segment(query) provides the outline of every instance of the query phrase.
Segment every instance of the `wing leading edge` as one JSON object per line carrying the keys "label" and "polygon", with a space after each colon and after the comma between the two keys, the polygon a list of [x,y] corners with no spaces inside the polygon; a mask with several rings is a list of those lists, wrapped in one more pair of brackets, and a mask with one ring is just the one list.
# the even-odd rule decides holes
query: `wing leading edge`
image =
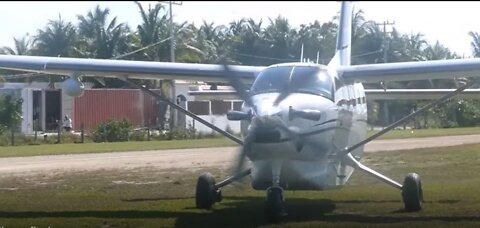
{"label": "wing leading edge", "polygon": [[[137,79],[168,79],[213,82],[228,82],[228,78],[225,78],[223,69],[221,65],[211,64],[179,63],[138,61],[93,59],[28,56],[0,55],[0,69],[4,69],[28,72],[33,72],[54,74],[61,75],[68,75],[74,72],[81,72],[83,76],[100,77],[125,77]],[[237,76],[246,81],[253,81],[258,73],[266,67],[231,65],[231,68]]]}
{"label": "wing leading edge", "polygon": [[[454,91],[456,89],[388,89],[385,91],[381,89],[365,89],[366,99],[369,100],[431,100],[438,99],[443,96],[449,93]],[[472,99],[477,99],[480,95],[480,89],[467,89],[455,96],[455,98]]]}
{"label": "wing leading edge", "polygon": [[342,66],[337,69],[339,74],[342,75],[345,80],[362,82],[365,83],[373,83],[383,81],[405,81],[418,80],[441,79],[450,79],[466,77],[480,77],[480,58],[474,58],[470,59],[462,59],[440,60],[413,62],[373,64],[346,66]]}

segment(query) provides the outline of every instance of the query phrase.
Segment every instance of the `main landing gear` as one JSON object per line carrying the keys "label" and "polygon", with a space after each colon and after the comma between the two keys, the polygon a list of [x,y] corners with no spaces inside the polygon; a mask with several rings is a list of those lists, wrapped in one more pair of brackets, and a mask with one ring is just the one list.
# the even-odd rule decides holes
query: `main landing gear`
{"label": "main landing gear", "polygon": [[[221,188],[229,184],[250,174],[252,169],[247,169],[216,184],[213,176],[209,173],[202,174],[197,180],[196,193],[196,207],[202,209],[210,209],[215,202],[220,202],[222,199]],[[280,174],[282,163],[281,161],[274,161],[272,164],[272,186],[267,189],[267,194],[265,202],[265,209],[267,220],[271,222],[278,222],[287,215],[285,208],[285,200],[283,194],[283,190],[280,186]]]}
{"label": "main landing gear", "polygon": [[212,205],[216,202],[221,202],[222,200],[221,188],[231,183],[248,175],[250,175],[251,171],[252,170],[248,169],[243,171],[220,182],[216,184],[213,176],[209,173],[202,174],[197,180],[196,191],[196,207],[202,209],[211,209]]}
{"label": "main landing gear", "polygon": [[401,193],[406,211],[418,211],[422,209],[423,196],[423,192],[421,184],[420,176],[415,173],[410,173],[405,177],[403,185],[375,171],[364,165],[358,161],[349,153],[346,157],[345,162],[351,166],[360,170],[367,174],[379,179],[384,182],[402,191]]}
{"label": "main landing gear", "polygon": [[423,196],[423,192],[421,184],[420,176],[418,174],[414,173],[410,173],[405,177],[404,182],[402,188],[402,196],[406,211],[418,211],[422,209]]}
{"label": "main landing gear", "polygon": [[346,148],[338,154],[339,158],[340,158],[349,165],[362,171],[371,176],[375,177],[388,184],[402,191],[402,197],[406,211],[418,211],[422,209],[423,197],[423,192],[420,177],[417,173],[411,173],[406,176],[402,185],[362,164],[352,156],[351,152],[373,140],[398,126],[420,114],[432,107],[443,102],[468,88],[473,85],[479,83],[476,81],[468,81],[467,83],[453,91],[426,105],[415,112],[404,117],[364,140],[358,143]]}
{"label": "main landing gear", "polygon": [[197,181],[196,192],[196,206],[197,208],[206,209],[211,209],[211,207],[215,202],[219,202],[222,200],[221,189],[218,189],[215,185],[215,181],[213,177],[210,173],[205,173],[199,177]]}

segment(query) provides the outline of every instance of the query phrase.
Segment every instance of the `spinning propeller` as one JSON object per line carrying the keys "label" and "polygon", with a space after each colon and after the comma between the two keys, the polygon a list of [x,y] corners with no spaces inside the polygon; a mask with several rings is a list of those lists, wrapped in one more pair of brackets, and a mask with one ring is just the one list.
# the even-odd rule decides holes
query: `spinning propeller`
{"label": "spinning propeller", "polygon": [[[229,81],[231,85],[235,90],[238,96],[251,108],[248,112],[240,111],[229,111],[226,117],[230,120],[251,120],[251,124],[237,158],[237,161],[233,168],[234,175],[241,172],[244,167],[245,161],[247,154],[251,149],[252,145],[256,138],[260,135],[268,140],[270,138],[280,138],[280,131],[269,130],[272,129],[277,128],[284,131],[289,139],[294,139],[301,144],[299,138],[304,134],[298,130],[289,128],[282,119],[278,115],[279,113],[269,116],[258,116],[258,111],[251,97],[247,92],[247,88],[235,74],[227,64],[223,61],[223,67],[225,76]],[[289,107],[288,117],[290,121],[296,118],[300,118],[318,121],[321,116],[321,112],[317,110],[297,110]],[[278,104],[290,95],[291,91],[287,88],[284,88],[274,102],[274,106],[278,106]],[[303,145],[297,145],[297,150],[300,150]]]}

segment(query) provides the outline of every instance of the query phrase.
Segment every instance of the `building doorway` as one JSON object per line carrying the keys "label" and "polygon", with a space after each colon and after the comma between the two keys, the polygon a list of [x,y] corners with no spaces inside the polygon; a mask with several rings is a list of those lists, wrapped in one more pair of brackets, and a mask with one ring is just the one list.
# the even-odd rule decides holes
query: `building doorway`
{"label": "building doorway", "polygon": [[59,126],[58,125],[61,120],[62,120],[61,113],[61,94],[60,90],[45,90],[45,125],[46,127],[45,131],[48,132],[56,132]]}

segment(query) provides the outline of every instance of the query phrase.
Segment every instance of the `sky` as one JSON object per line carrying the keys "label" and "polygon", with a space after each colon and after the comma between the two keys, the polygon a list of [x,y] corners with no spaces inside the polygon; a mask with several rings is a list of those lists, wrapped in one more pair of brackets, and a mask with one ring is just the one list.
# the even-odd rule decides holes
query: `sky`
{"label": "sky", "polygon": [[[480,7],[480,2],[453,1],[449,2],[419,2],[415,1],[391,2],[355,1],[354,5],[355,9],[363,9],[365,20],[372,20],[382,24],[384,21],[395,22],[394,26],[400,33],[422,33],[428,42],[434,44],[437,40],[461,56],[469,57],[473,54],[470,44],[472,39],[467,33],[471,31],[480,32],[480,15],[478,11]],[[269,23],[268,18],[274,18],[280,15],[288,19],[292,27],[297,27],[301,24],[307,24],[318,20],[322,23],[329,21],[336,15],[340,8],[340,2],[334,1],[311,2],[307,1],[284,1],[280,2],[266,1],[230,1],[226,2],[210,1],[174,1],[182,5],[173,5],[173,21],[178,22],[193,22],[197,27],[205,20],[216,25],[225,25],[232,21],[244,18],[263,19],[265,25]],[[57,19],[60,13],[62,18],[75,24],[78,24],[77,15],[85,15],[98,4],[103,8],[108,6],[112,17],[117,16],[119,22],[126,22],[134,29],[141,21],[139,11],[134,2],[124,1],[92,1],[82,2],[78,1],[64,2],[44,2],[22,1],[10,2],[0,1],[0,46],[13,46],[13,37],[20,38],[27,34],[34,35],[37,29],[45,27],[49,20]],[[150,3],[154,5],[157,1],[141,2],[146,9]],[[391,30],[391,27],[387,26],[387,30]]]}

